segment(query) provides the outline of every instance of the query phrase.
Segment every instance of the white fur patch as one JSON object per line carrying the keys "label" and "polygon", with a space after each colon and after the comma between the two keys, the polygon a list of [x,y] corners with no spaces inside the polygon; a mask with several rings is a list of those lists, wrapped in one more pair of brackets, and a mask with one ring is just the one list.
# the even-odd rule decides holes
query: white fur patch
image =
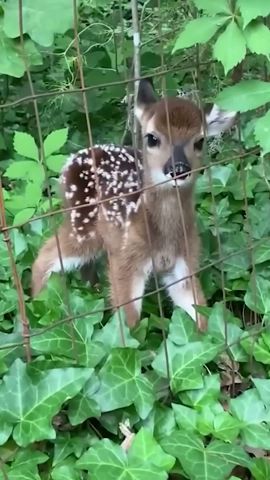
{"label": "white fur patch", "polygon": [[[70,256],[72,257],[63,257],[62,259],[62,263],[64,272],[69,272],[74,270],[79,267],[83,266],[86,262],[87,263],[88,259],[84,257],[74,256]],[[62,272],[61,263],[59,258],[57,259],[56,259],[50,270],[50,273],[55,272],[55,273]]]}
{"label": "white fur patch", "polygon": [[[187,278],[190,274],[187,264],[183,258],[178,258],[173,269],[170,273],[163,276],[163,281],[165,285],[168,289],[168,292],[175,306],[179,306],[189,314],[194,321],[196,321],[196,315],[195,310],[193,306],[196,302],[193,295],[192,288],[186,288]],[[170,286],[169,286],[172,282],[178,282]]]}
{"label": "white fur patch", "polygon": [[135,115],[140,122],[142,118],[144,113],[144,110],[138,106],[135,106],[134,111]]}

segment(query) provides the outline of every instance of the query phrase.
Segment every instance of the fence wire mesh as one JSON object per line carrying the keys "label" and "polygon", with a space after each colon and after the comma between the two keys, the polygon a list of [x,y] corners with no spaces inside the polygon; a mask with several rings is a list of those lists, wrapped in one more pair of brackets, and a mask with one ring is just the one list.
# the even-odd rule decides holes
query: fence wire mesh
{"label": "fence wire mesh", "polygon": [[[13,182],[8,181],[3,173],[0,188],[0,200],[1,234],[8,252],[11,274],[17,294],[19,319],[22,325],[22,341],[0,346],[0,351],[24,346],[26,361],[31,361],[31,339],[67,323],[73,333],[73,320],[93,315],[93,310],[81,313],[75,313],[70,295],[71,288],[67,286],[63,276],[64,291],[62,301],[66,308],[67,315],[38,329],[31,325],[31,300],[28,296],[29,291],[22,286],[22,270],[20,266],[20,259],[14,252],[13,230],[25,233],[28,226],[40,221],[50,221],[50,231],[55,234],[61,270],[64,274],[64,267],[55,219],[72,210],[82,210],[88,203],[65,208],[55,204],[51,177],[45,160],[44,147],[45,134],[41,117],[54,99],[62,105],[66,97],[80,96],[80,112],[84,113],[85,118],[83,128],[87,138],[86,144],[78,146],[92,149],[92,156],[95,164],[95,154],[93,147],[97,140],[101,143],[105,143],[92,128],[95,124],[95,113],[91,104],[100,93],[115,88],[121,88],[122,98],[126,97],[126,103],[117,102],[117,107],[122,114],[119,138],[135,147],[138,142],[138,131],[133,124],[131,91],[137,92],[136,86],[139,80],[151,76],[159,86],[162,93],[170,93],[172,87],[167,85],[167,79],[169,74],[178,80],[179,88],[187,72],[193,79],[192,95],[200,105],[204,105],[204,97],[209,95],[209,87],[206,96],[204,91],[206,72],[218,78],[216,61],[206,59],[198,46],[190,55],[182,55],[181,59],[168,65],[168,40],[173,32],[164,32],[164,20],[161,16],[162,6],[160,1],[153,12],[146,2],[138,5],[133,0],[132,7],[120,2],[114,6],[119,15],[119,22],[114,30],[109,27],[110,35],[108,41],[117,41],[115,64],[115,71],[120,71],[120,80],[96,83],[85,79],[85,71],[91,69],[91,50],[86,50],[83,35],[87,29],[97,27],[91,25],[91,20],[86,27],[78,20],[78,1],[73,0],[73,38],[64,52],[72,50],[72,63],[69,67],[72,79],[70,84],[66,87],[42,91],[34,80],[36,74],[34,69],[30,67],[28,54],[25,45],[26,38],[23,22],[23,0],[19,0],[19,25],[21,50],[28,82],[28,93],[24,95],[20,88],[15,98],[6,97],[0,106],[0,110],[4,115],[17,110],[28,111],[39,147],[40,161],[43,166],[45,179],[43,191],[49,201],[45,212],[37,208],[31,218],[17,224],[13,224],[5,205],[8,191],[11,195],[16,186]],[[270,238],[266,235],[256,239],[249,216],[249,198],[245,160],[258,152],[257,148],[244,150],[241,141],[241,123],[234,128],[239,135],[228,155],[223,153],[222,158],[216,161],[208,155],[208,163],[193,169],[194,173],[207,175],[209,184],[205,187],[211,195],[211,205],[204,205],[212,219],[212,233],[217,243],[217,255],[210,261],[204,257],[200,268],[186,276],[171,282],[169,287],[194,276],[204,275],[205,283],[208,275],[210,283],[213,275],[218,272],[219,280],[219,297],[226,308],[235,300],[226,286],[227,273],[224,267],[226,262],[232,262],[242,254],[250,256],[249,269],[254,288],[254,305],[256,306],[256,267],[254,259],[254,249]],[[213,173],[213,169],[221,165],[230,165],[238,161],[243,191],[242,208],[248,241],[244,247],[230,251],[224,247],[220,227],[220,216],[227,213],[222,211],[220,198],[216,199]],[[121,307],[136,300],[145,299],[156,294],[157,310],[160,318],[164,318],[164,311],[162,293],[167,287],[161,284],[154,267],[154,288],[137,297],[117,305]],[[158,48],[159,65],[147,69],[140,56],[146,44],[153,48]],[[189,240],[184,221],[183,208],[181,197],[178,192],[179,217],[183,221],[184,240],[187,257],[191,256]],[[248,321],[249,325],[259,323],[259,331],[262,332],[266,327],[257,316],[255,308]],[[128,63],[123,52],[126,47],[127,31],[129,43],[133,37],[133,52]],[[224,352],[241,340],[233,341],[229,339],[225,320]],[[119,334],[123,346],[127,345],[122,320],[119,313]],[[146,224],[147,240],[151,251],[151,228]],[[194,14],[188,7],[181,17],[183,21]],[[104,113],[104,125],[108,117],[108,128],[111,128],[110,111]],[[108,203],[112,198],[103,199],[99,195],[97,206]],[[156,188],[160,185],[141,187],[140,193]],[[170,373],[168,353],[165,348],[165,353],[168,377]],[[99,181],[95,167],[96,189],[99,193]],[[76,361],[76,343],[73,335],[73,353]],[[57,53],[48,53],[49,61],[54,62],[53,55],[61,55]],[[102,313],[111,311],[111,305],[101,309]],[[163,328],[163,336],[166,345],[167,332]],[[248,333],[252,336],[258,335],[258,330]],[[213,304],[215,295],[212,295],[209,305]],[[147,214],[144,210],[144,220],[147,224]],[[169,116],[167,113],[168,128],[170,132]],[[143,29],[147,22],[147,35]],[[124,60],[117,58],[122,52]],[[44,242],[41,235],[39,247]],[[180,29],[181,24],[177,24],[176,31]],[[244,324],[248,317],[243,315]],[[203,245],[205,235],[200,239]],[[77,148],[69,149],[76,153]],[[236,388],[232,380],[232,389]],[[112,261],[109,254],[108,263]]]}

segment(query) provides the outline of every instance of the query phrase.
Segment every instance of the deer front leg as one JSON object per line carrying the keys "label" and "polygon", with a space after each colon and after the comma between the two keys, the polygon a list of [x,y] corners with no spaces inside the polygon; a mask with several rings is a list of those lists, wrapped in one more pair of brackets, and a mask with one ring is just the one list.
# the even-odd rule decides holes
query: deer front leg
{"label": "deer front leg", "polygon": [[131,328],[137,324],[140,318],[142,302],[146,282],[152,269],[152,264],[151,260],[147,260],[136,262],[135,258],[128,258],[123,262],[116,253],[114,253],[109,255],[109,273],[111,288],[111,300],[112,304],[115,309],[121,307],[122,305],[125,313],[127,325]]}
{"label": "deer front leg", "polygon": [[206,319],[195,310],[194,305],[205,305],[206,303],[198,278],[190,277],[190,272],[187,264],[184,258],[178,258],[173,269],[170,273],[163,276],[163,281],[175,306],[179,306],[189,314],[194,321],[197,321],[198,328],[201,330],[205,330],[207,326]]}

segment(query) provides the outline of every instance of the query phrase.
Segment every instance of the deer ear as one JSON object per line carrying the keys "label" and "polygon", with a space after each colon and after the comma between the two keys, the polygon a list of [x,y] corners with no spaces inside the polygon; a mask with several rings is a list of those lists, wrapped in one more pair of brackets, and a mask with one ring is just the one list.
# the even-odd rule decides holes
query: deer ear
{"label": "deer ear", "polygon": [[144,79],[140,80],[139,84],[138,91],[135,108],[135,114],[140,122],[145,111],[149,106],[157,101],[157,96],[154,89],[153,83],[151,78],[146,78],[148,79]]}
{"label": "deer ear", "polygon": [[216,136],[224,132],[233,126],[237,113],[238,112],[232,111],[227,111],[221,110],[215,103],[208,112],[206,110],[205,113],[206,127],[207,131],[206,132],[207,136]]}

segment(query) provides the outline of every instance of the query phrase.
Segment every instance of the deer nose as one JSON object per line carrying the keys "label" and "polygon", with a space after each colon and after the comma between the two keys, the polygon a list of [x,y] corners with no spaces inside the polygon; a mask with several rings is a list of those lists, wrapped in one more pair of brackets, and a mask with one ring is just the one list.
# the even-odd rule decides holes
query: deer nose
{"label": "deer nose", "polygon": [[174,145],[172,155],[168,160],[165,165],[163,170],[165,175],[169,174],[173,177],[175,176],[182,175],[183,179],[190,175],[191,169],[189,162],[185,154],[184,149],[182,145]]}

